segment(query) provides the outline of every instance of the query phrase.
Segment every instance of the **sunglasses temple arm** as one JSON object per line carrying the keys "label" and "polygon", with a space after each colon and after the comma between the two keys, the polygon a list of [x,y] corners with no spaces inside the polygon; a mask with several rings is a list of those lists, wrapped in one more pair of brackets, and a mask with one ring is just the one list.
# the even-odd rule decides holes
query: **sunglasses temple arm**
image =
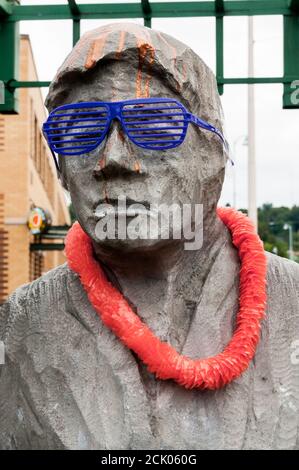
{"label": "sunglasses temple arm", "polygon": [[235,164],[234,159],[233,161],[231,149],[228,142],[223,135],[219,130],[220,129],[214,128],[215,130],[213,131],[221,140],[222,141],[225,148],[226,152],[228,156],[229,161],[230,161],[232,166],[236,165]]}
{"label": "sunglasses temple arm", "polygon": [[231,159],[231,154],[230,147],[227,141],[219,129],[211,125],[207,122],[190,113],[188,113],[188,117],[190,121],[191,122],[202,128],[210,131],[216,134],[221,140],[223,144],[228,155],[228,157],[232,165],[234,165],[234,162],[232,158]]}

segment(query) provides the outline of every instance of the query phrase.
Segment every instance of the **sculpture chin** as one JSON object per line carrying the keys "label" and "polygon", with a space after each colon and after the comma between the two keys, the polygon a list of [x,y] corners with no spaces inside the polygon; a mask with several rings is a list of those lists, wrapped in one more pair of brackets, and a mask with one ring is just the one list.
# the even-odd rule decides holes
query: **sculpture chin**
{"label": "sculpture chin", "polygon": [[143,239],[139,239],[133,240],[128,239],[124,240],[120,239],[109,240],[111,239],[100,240],[93,236],[94,243],[95,242],[99,248],[103,248],[105,250],[118,251],[123,253],[127,253],[132,252],[132,253],[141,252],[139,253],[153,252],[162,248],[174,242],[173,240],[153,240],[149,239],[147,240]]}

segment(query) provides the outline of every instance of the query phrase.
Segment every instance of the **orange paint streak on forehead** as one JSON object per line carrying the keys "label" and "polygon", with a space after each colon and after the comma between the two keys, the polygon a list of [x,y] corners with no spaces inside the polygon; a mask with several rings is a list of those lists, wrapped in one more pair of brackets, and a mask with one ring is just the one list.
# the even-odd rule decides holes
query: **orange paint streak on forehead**
{"label": "orange paint streak on forehead", "polygon": [[[120,30],[118,25],[113,24],[107,25],[97,30],[93,30],[84,34],[73,50],[66,62],[65,66],[71,66],[81,55],[86,53],[86,60],[83,56],[81,63],[83,62],[85,69],[89,69],[95,66],[102,56],[109,35],[114,32],[119,32],[119,40],[115,55],[115,59],[119,59],[124,48],[128,33],[136,37],[138,52],[138,68],[136,80],[136,98],[149,97],[150,93],[150,81],[152,77],[151,70],[155,55],[155,48],[152,44],[151,36],[148,31],[141,28],[133,23],[126,23]],[[172,48],[173,57],[176,51]],[[87,51],[83,51],[85,47]]]}
{"label": "orange paint streak on forehead", "polygon": [[[137,73],[136,84],[136,98],[148,98],[150,95],[149,90],[150,80],[152,76],[150,72],[151,65],[153,62],[155,54],[155,49],[150,45],[146,43],[141,43],[138,48],[139,52],[139,64]],[[149,54],[148,65],[148,73],[145,73],[145,80],[144,87],[142,87],[143,73],[142,69],[146,58]]]}
{"label": "orange paint streak on forehead", "polygon": [[88,52],[88,53],[84,66],[87,69],[94,67],[96,63],[99,59],[104,48],[106,41],[107,37],[109,33],[105,33],[105,34],[94,40]]}
{"label": "orange paint streak on forehead", "polygon": [[[151,38],[147,31],[143,31],[143,38],[136,34],[137,45],[138,49],[139,57],[139,61],[137,74],[136,81],[136,98],[148,98],[150,95],[150,80],[152,76],[151,71],[151,67],[154,60],[155,54],[155,49],[151,43]],[[145,80],[144,87],[142,87],[143,75],[142,71],[143,67],[146,62],[147,57],[147,73],[145,73]]]}
{"label": "orange paint streak on forehead", "polygon": [[100,32],[96,31],[97,32],[93,31],[93,40],[89,49],[85,62],[84,67],[87,69],[94,67],[99,59],[100,59],[103,52],[106,41],[110,33],[113,33],[113,25],[107,25],[101,28]]}
{"label": "orange paint streak on forehead", "polygon": [[120,37],[119,42],[118,49],[116,53],[116,59],[120,59],[121,54],[124,47],[126,34],[127,34],[127,31],[121,31],[120,33]]}
{"label": "orange paint streak on forehead", "polygon": [[82,52],[83,47],[90,42],[91,38],[95,34],[94,31],[90,31],[86,33],[85,33],[83,37],[79,40],[64,63],[64,68],[69,67],[71,67]]}

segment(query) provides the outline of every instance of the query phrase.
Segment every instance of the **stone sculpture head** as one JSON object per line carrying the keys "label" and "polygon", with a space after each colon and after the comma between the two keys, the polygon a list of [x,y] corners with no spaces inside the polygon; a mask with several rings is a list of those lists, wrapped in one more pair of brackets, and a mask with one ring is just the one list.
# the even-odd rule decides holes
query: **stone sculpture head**
{"label": "stone sculpture head", "polygon": [[[107,137],[100,146],[85,156],[59,156],[59,163],[62,170],[61,180],[64,187],[69,191],[76,214],[81,226],[96,243],[124,250],[153,250],[167,241],[155,240],[99,240],[96,234],[95,208],[103,202],[114,202],[121,194],[129,200],[145,204],[203,204],[203,215],[205,224],[216,215],[215,211],[222,187],[227,157],[222,144],[215,135],[189,124],[187,135],[182,145],[167,151],[147,151],[133,144],[122,131],[120,122],[113,120]],[[199,57],[186,45],[164,33],[131,23],[112,23],[84,34],[59,69],[51,84],[46,103],[49,112],[60,105],[82,101],[120,101],[134,98],[155,97],[172,97],[181,102],[188,110],[222,130],[222,112],[214,75]]]}

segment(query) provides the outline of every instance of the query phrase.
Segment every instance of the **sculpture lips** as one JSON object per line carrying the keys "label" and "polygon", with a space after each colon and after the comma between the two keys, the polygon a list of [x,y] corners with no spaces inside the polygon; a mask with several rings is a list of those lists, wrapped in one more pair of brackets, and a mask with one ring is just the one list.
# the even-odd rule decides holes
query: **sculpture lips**
{"label": "sculpture lips", "polygon": [[151,213],[147,209],[137,208],[136,209],[132,208],[123,209],[111,208],[107,207],[107,209],[104,209],[104,208],[100,210],[95,212],[95,216],[100,219],[105,217],[106,216],[119,216],[126,215],[126,217],[134,217],[138,215],[148,215]]}
{"label": "sculpture lips", "polygon": [[101,219],[106,216],[120,216],[125,215],[128,217],[134,217],[138,215],[153,215],[153,212],[150,208],[150,204],[146,201],[137,202],[131,199],[122,199],[118,200],[114,199],[109,199],[109,202],[104,201],[98,204],[96,208],[94,213],[96,218]]}

